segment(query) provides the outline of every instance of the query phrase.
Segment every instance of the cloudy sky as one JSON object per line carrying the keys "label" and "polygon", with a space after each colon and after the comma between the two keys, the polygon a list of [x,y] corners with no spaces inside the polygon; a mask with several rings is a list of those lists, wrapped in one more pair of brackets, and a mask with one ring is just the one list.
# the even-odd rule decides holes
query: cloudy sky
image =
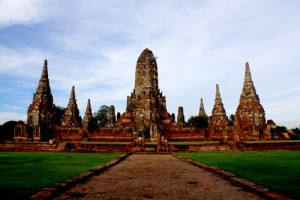
{"label": "cloudy sky", "polygon": [[245,63],[249,62],[253,80],[262,105],[266,112],[266,119],[273,119],[277,124],[293,128],[300,125],[300,14],[300,0],[251,0],[228,0],[224,1],[180,0],[154,0],[144,1],[134,0],[120,1],[42,0],[0,0],[0,124],[10,120],[26,120],[27,110],[37,86],[42,70],[44,59],[48,60],[49,79],[55,104],[66,108],[72,85],[75,85],[77,101],[82,117],[84,114],[88,98],[90,97],[93,111],[97,110],[102,105],[115,105],[117,112],[124,112],[126,107],[126,99],[133,89],[136,60],[145,47],[151,49],[157,58],[159,78],[159,87],[167,99],[168,112],[177,114],[178,106],[183,106],[186,119],[198,113],[201,98],[203,98],[206,112],[211,114],[215,96],[215,85],[219,83],[221,95],[227,114],[234,114],[239,102],[244,77]]}

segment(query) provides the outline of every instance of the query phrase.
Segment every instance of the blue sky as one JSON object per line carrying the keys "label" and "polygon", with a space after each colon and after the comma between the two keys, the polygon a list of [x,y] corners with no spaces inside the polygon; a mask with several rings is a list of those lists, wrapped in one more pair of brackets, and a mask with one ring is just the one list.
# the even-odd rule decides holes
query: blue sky
{"label": "blue sky", "polygon": [[186,119],[198,113],[201,98],[203,98],[206,112],[211,114],[215,96],[215,85],[219,83],[221,95],[227,114],[234,114],[239,102],[244,77],[245,63],[249,62],[255,87],[266,112],[266,119],[272,119],[278,124],[293,128],[300,125],[300,81],[299,77],[300,73],[300,1],[258,0],[198,1],[168,0],[139,1],[135,0],[119,1],[42,0],[0,0],[0,124],[10,120],[26,120],[26,114],[41,75],[44,59],[48,60],[49,77],[55,104],[66,108],[72,85],[75,85],[77,101],[82,117],[86,109],[87,99],[91,99],[92,108],[94,112],[102,105],[115,105],[117,112],[124,113],[126,106],[126,99],[133,89],[136,60],[145,47],[151,49],[157,58],[159,78],[159,87],[167,99],[168,112],[177,114],[178,106],[183,106]]}

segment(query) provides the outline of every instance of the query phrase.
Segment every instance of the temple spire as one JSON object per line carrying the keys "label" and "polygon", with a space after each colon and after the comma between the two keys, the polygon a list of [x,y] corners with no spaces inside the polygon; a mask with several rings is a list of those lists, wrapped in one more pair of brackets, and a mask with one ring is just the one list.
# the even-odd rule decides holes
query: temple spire
{"label": "temple spire", "polygon": [[71,102],[75,101],[76,104],[75,91],[75,86],[72,86],[72,88],[70,96],[69,102]]}
{"label": "temple spire", "polygon": [[205,115],[206,117],[206,113],[204,107],[203,100],[201,97],[200,102],[199,116],[200,115]]}
{"label": "temple spire", "polygon": [[211,117],[209,119],[209,127],[210,137],[213,139],[218,139],[222,140],[226,134],[228,122],[228,117],[227,117],[225,109],[223,105],[219,89],[219,85],[217,83],[216,88],[216,94],[214,106],[213,108]]}
{"label": "temple spire", "polygon": [[216,99],[220,99],[221,98],[220,95],[219,86],[220,85],[216,84]]}
{"label": "temple spire", "polygon": [[181,105],[180,107],[178,107],[177,123],[177,125],[182,126],[180,125],[185,125],[185,118],[183,108]]}
{"label": "temple spire", "polygon": [[263,135],[265,124],[265,113],[263,108],[261,104],[252,80],[249,64],[248,61],[245,66],[245,78],[242,91],[240,98],[239,104],[236,111],[234,123],[234,128],[235,133],[239,135],[243,139],[257,139]]}
{"label": "temple spire", "polygon": [[[27,124],[30,126],[35,127],[39,127],[43,126],[47,128],[49,128],[53,123],[52,116],[53,118],[54,113],[54,109],[55,105],[53,103],[53,97],[51,91],[49,79],[48,77],[47,60],[45,60],[38,86],[35,93],[34,92],[33,101],[28,108],[27,113]],[[39,130],[41,129],[37,128],[34,131],[35,136],[40,134]]]}
{"label": "temple spire", "polygon": [[243,97],[248,96],[256,96],[256,90],[254,86],[254,83],[253,83],[251,74],[249,64],[250,63],[246,62],[245,67],[245,77],[242,94]]}
{"label": "temple spire", "polygon": [[80,127],[82,123],[82,120],[80,114],[79,116],[79,111],[76,100],[75,93],[75,86],[72,86],[72,88],[69,101],[66,112],[65,111],[65,116],[63,120],[62,121],[62,126],[71,126]]}
{"label": "temple spire", "polygon": [[41,80],[48,80],[48,70],[47,65],[48,67],[47,60],[45,60],[44,63],[43,69],[41,77]]}
{"label": "temple spire", "polygon": [[223,105],[222,100],[219,89],[219,85],[217,83],[216,86],[216,94],[214,107],[212,112],[212,116],[216,115],[214,114],[226,116],[226,112]]}
{"label": "temple spire", "polygon": [[252,78],[250,70],[249,64],[250,63],[246,62],[245,67],[245,83],[247,81],[251,81],[252,83]]}
{"label": "temple spire", "polygon": [[83,127],[86,127],[87,128],[89,123],[92,118],[92,111],[90,101],[90,99],[88,99],[87,106],[84,118],[83,119]]}

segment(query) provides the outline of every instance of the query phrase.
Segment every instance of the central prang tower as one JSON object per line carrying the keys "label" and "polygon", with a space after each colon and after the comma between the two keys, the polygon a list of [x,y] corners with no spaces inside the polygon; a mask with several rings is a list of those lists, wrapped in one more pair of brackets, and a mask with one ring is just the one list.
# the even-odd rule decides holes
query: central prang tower
{"label": "central prang tower", "polygon": [[135,79],[135,86],[133,91],[130,96],[127,97],[127,105],[126,112],[131,113],[135,121],[137,131],[144,132],[146,137],[155,138],[157,133],[157,128],[163,119],[163,115],[167,112],[166,105],[166,98],[162,94],[159,89],[158,84],[158,76],[156,59],[153,54],[152,51],[146,48],[141,54],[138,58],[136,66]]}

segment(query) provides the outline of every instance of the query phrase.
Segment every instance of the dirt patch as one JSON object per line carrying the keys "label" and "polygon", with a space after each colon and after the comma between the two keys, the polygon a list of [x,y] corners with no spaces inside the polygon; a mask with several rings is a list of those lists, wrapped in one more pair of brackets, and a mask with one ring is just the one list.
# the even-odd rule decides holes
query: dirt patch
{"label": "dirt patch", "polygon": [[139,154],[135,154],[126,158],[125,160],[101,174],[93,177],[85,183],[77,185],[59,196],[55,199],[241,199],[245,200],[250,199],[262,199],[261,197],[246,191],[238,187],[232,185],[228,182],[216,176],[197,167],[180,160],[172,155]]}

